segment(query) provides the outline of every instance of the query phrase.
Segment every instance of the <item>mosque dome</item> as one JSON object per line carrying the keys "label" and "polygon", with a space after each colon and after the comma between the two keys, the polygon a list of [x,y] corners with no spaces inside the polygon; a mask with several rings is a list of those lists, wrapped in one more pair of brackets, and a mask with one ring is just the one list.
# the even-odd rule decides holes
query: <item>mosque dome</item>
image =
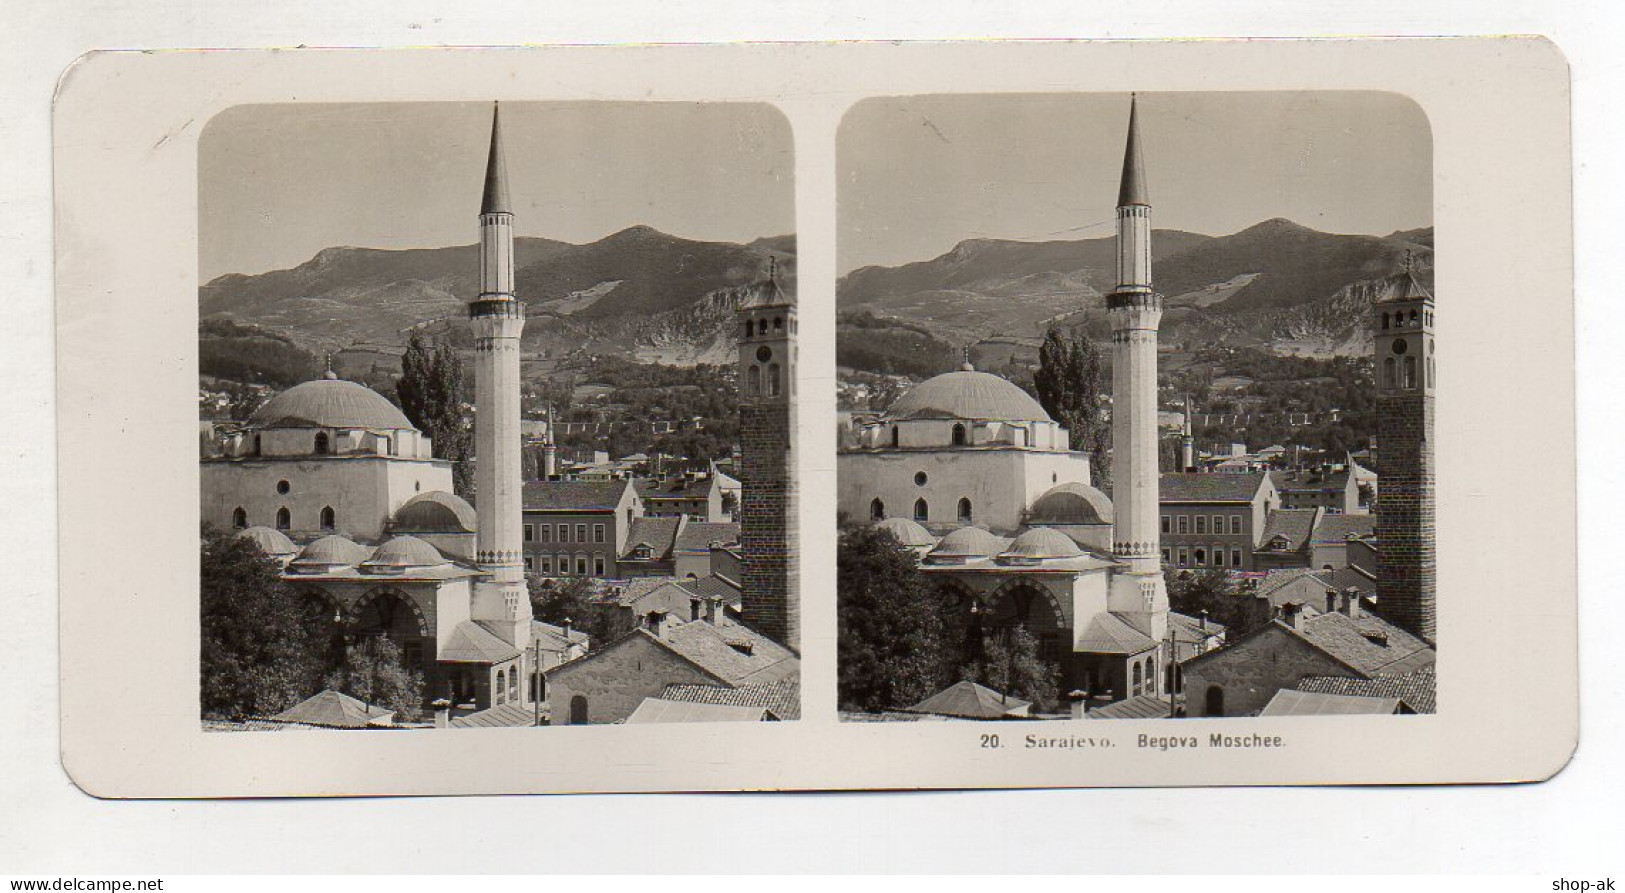
{"label": "mosque dome", "polygon": [[887,415],[893,420],[946,418],[1012,421],[1052,421],[1051,417],[1035,399],[1017,386],[999,376],[962,367],[959,371],[939,375],[917,385],[895,401]]}
{"label": "mosque dome", "polygon": [[1028,522],[1034,525],[1066,525],[1111,524],[1113,520],[1112,506],[1109,498],[1098,489],[1080,482],[1068,482],[1056,486],[1047,491],[1034,502]]}
{"label": "mosque dome", "polygon": [[1056,530],[1046,527],[1034,527],[1017,536],[1005,552],[1001,553],[1001,558],[1036,560],[1078,557],[1085,554],[1071,538]]}
{"label": "mosque dome", "polygon": [[382,544],[362,565],[362,569],[367,572],[380,573],[397,572],[405,568],[435,566],[447,563],[447,559],[434,547],[425,541],[412,536],[403,535],[394,537]]}
{"label": "mosque dome", "polygon": [[1008,541],[982,528],[976,527],[962,527],[951,532],[942,538],[931,551],[930,555],[939,558],[953,558],[980,557],[998,554],[1008,545]]}
{"label": "mosque dome", "polygon": [[254,412],[249,419],[249,426],[259,428],[342,428],[398,430],[415,428],[397,406],[376,392],[356,382],[327,377],[299,384],[274,396]]}
{"label": "mosque dome", "polygon": [[347,566],[356,564],[367,558],[370,550],[341,535],[328,535],[314,541],[304,547],[292,564],[296,569]]}
{"label": "mosque dome", "polygon": [[933,546],[938,542],[923,525],[906,518],[894,517],[883,520],[874,526],[878,529],[887,531],[901,544],[907,547],[924,547]]}
{"label": "mosque dome", "polygon": [[452,493],[444,491],[431,491],[417,495],[402,505],[395,514],[393,529],[399,531],[446,533],[471,533],[477,530],[477,517],[475,509],[466,501]]}
{"label": "mosque dome", "polygon": [[287,557],[299,552],[299,548],[282,532],[263,526],[255,526],[238,531],[236,537],[252,541],[265,555],[275,558]]}

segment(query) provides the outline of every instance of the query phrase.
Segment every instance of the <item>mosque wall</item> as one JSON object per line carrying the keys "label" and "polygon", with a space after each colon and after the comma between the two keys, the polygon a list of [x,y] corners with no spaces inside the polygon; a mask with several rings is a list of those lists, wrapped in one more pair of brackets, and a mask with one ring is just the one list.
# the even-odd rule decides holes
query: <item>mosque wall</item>
{"label": "mosque wall", "polygon": [[[397,460],[378,457],[315,457],[300,459],[205,460],[201,466],[201,520],[227,530],[233,527],[233,513],[238,506],[245,508],[248,525],[278,528],[278,509],[287,508],[289,516],[285,532],[298,539],[336,532],[357,540],[376,541],[383,537],[387,520],[405,501],[420,492],[452,489],[450,466],[440,461]],[[320,512],[329,506],[334,510],[334,529],[323,529]]]}
{"label": "mosque wall", "polygon": [[938,529],[960,526],[959,500],[971,500],[971,523],[1005,535],[1017,530],[1032,502],[1059,482],[1089,483],[1089,461],[1085,453],[942,448],[938,450],[851,452],[838,456],[838,509],[857,522],[871,521],[872,500],[879,499],[883,502],[886,517],[916,518],[916,501],[925,500],[927,512],[923,523]]}

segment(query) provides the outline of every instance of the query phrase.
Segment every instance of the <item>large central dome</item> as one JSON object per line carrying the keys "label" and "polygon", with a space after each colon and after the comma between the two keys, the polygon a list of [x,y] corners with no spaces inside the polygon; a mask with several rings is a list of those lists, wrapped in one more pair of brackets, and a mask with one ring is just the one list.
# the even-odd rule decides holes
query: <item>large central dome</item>
{"label": "large central dome", "polygon": [[942,418],[1011,421],[1052,421],[1051,417],[1035,399],[1012,383],[996,375],[969,370],[962,370],[936,376],[911,389],[894,403],[888,414],[893,420]]}
{"label": "large central dome", "polygon": [[402,430],[415,428],[398,407],[374,391],[358,383],[335,379],[325,378],[302,383],[274,396],[252,414],[249,421],[252,426],[262,428],[337,428]]}

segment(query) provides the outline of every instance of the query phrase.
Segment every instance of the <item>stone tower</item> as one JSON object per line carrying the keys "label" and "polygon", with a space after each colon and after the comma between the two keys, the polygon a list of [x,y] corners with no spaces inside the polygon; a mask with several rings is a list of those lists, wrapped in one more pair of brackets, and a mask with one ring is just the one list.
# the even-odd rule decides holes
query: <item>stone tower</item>
{"label": "stone tower", "polygon": [[480,294],[469,306],[476,353],[476,463],[477,565],[486,575],[476,582],[472,615],[522,651],[528,647],[532,615],[524,576],[522,533],[522,498],[520,340],[525,320],[524,306],[515,296],[512,216],[502,145],[499,109],[493,113],[490,147],[480,215]]}
{"label": "stone tower", "polygon": [[780,288],[774,267],[766,280],[741,290],[736,310],[739,325],[738,364],[740,415],[741,544],[744,552],[743,611],[745,624],[799,653],[798,552],[796,538],[796,494],[794,472],[796,321],[794,300]]}
{"label": "stone tower", "polygon": [[1112,427],[1113,436],[1112,467],[1114,527],[1113,554],[1126,568],[1113,574],[1109,595],[1109,609],[1159,643],[1167,636],[1168,599],[1161,569],[1160,541],[1157,346],[1163,299],[1151,289],[1150,211],[1137,118],[1137,99],[1132,99],[1117,212],[1117,286],[1106,301],[1112,328],[1113,356]]}
{"label": "stone tower", "polygon": [[1434,298],[1416,279],[1408,261],[1406,268],[1395,280],[1387,296],[1373,305],[1380,475],[1376,508],[1376,529],[1380,562],[1377,584],[1377,609],[1388,619],[1431,643],[1435,641],[1436,571],[1435,557],[1434,454]]}

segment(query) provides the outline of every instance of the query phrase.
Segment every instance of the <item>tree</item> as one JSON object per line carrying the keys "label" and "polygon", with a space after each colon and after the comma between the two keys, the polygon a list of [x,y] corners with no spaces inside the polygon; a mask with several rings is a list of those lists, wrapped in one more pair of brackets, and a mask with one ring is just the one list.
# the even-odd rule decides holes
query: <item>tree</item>
{"label": "tree", "polygon": [[1109,482],[1108,450],[1110,443],[1110,429],[1102,404],[1102,394],[1108,390],[1105,361],[1093,340],[1081,332],[1054,327],[1049,329],[1039,352],[1039,366],[1034,375],[1034,388],[1041,404],[1056,421],[1070,429],[1071,449],[1090,452],[1092,480],[1099,486]]}
{"label": "tree", "polygon": [[606,644],[614,635],[609,615],[591,600],[595,587],[594,581],[587,577],[577,577],[560,580],[546,579],[534,574],[527,574],[527,584],[533,612],[537,619],[558,626],[568,625],[587,634],[589,638],[589,650],[595,650]]}
{"label": "tree", "polygon": [[948,682],[950,650],[945,647],[943,624],[919,567],[917,556],[887,532],[871,527],[851,527],[842,532],[837,555],[838,673],[839,698],[842,709],[873,712],[909,706],[940,690]]}
{"label": "tree", "polygon": [[1227,640],[1232,641],[1268,622],[1269,612],[1258,604],[1259,600],[1238,586],[1236,580],[1225,569],[1207,568],[1194,573],[1170,568],[1164,571],[1171,610],[1195,617],[1205,612],[1209,618],[1225,627]]}
{"label": "tree", "polygon": [[975,682],[1007,695],[1029,701],[1041,712],[1053,709],[1057,702],[1060,673],[1059,668],[1041,658],[1037,640],[1026,628],[1018,625],[995,633],[983,639],[980,658],[965,663],[960,670],[960,679]]}
{"label": "tree", "polygon": [[206,716],[272,716],[319,691],[319,643],[313,646],[296,592],[281,579],[279,567],[249,540],[206,527],[202,536],[200,596],[201,620],[200,680],[201,684],[201,709]]}
{"label": "tree", "polygon": [[466,498],[473,496],[473,440],[472,425],[465,396],[464,371],[461,356],[446,338],[431,339],[415,330],[410,336],[402,361],[402,376],[396,384],[397,399],[404,413],[413,424],[432,438],[433,454],[452,463],[455,493]]}
{"label": "tree", "polygon": [[424,695],[424,679],[420,672],[404,667],[400,648],[386,636],[368,636],[347,651],[340,667],[328,676],[325,683],[326,687],[352,696],[370,705],[394,711],[398,719],[410,721],[420,718]]}

